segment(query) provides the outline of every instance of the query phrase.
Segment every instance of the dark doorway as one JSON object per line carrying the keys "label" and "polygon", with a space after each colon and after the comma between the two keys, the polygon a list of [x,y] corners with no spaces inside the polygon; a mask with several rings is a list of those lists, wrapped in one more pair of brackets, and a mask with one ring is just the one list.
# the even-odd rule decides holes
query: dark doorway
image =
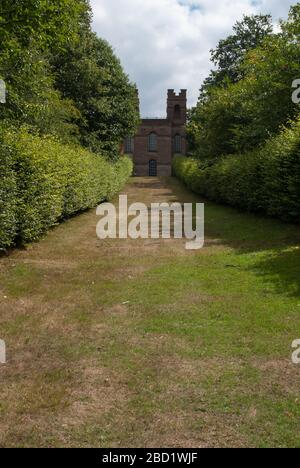
{"label": "dark doorway", "polygon": [[150,160],[149,163],[149,176],[152,177],[157,177],[157,162],[154,160]]}

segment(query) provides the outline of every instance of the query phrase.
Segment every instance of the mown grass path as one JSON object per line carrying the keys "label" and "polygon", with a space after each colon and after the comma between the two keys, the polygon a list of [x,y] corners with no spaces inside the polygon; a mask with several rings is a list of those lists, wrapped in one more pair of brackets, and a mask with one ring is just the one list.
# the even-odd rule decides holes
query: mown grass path
{"label": "mown grass path", "polygon": [[[300,242],[299,227],[238,212],[229,208],[206,203],[206,245],[201,251],[186,252],[183,240],[115,240],[99,241],[95,235],[96,211],[88,212],[57,227],[39,243],[0,259],[0,337],[7,343],[8,363],[0,366],[0,446],[52,446],[137,447],[278,446],[300,446],[300,367],[291,363],[292,341],[300,337]],[[200,200],[174,179],[133,179],[126,189],[130,201],[153,202],[187,202]]]}

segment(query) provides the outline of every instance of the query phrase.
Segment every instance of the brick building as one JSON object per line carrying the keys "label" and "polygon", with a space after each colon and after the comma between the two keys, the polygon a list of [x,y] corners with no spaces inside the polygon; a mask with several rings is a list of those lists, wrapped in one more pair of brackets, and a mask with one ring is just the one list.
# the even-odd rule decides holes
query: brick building
{"label": "brick building", "polygon": [[178,95],[172,90],[168,90],[167,105],[167,119],[142,119],[138,132],[134,138],[128,138],[125,143],[125,152],[133,155],[134,165],[134,174],[137,176],[170,176],[172,172],[172,159],[175,154],[186,154],[186,136],[185,129],[187,113],[187,90],[182,90]]}

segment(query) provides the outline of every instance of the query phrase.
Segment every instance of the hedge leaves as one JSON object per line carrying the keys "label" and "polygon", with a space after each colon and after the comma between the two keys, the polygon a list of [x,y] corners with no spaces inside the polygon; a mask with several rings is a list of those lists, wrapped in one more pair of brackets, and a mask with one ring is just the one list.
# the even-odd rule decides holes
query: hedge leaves
{"label": "hedge leaves", "polygon": [[17,241],[25,243],[37,240],[52,226],[62,219],[94,206],[118,193],[132,172],[132,161],[127,158],[122,158],[116,163],[111,163],[104,158],[81,147],[64,145],[51,136],[42,138],[29,134],[25,129],[17,132],[5,130],[1,132],[0,147],[0,250],[12,245]]}

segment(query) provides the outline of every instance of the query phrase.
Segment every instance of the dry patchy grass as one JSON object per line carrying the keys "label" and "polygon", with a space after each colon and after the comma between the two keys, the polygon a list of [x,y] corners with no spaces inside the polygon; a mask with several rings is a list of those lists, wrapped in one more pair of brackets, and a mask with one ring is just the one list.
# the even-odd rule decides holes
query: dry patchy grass
{"label": "dry patchy grass", "polygon": [[[206,208],[206,245],[201,251],[189,252],[184,249],[185,240],[115,240],[99,241],[95,234],[97,218],[93,210],[56,227],[41,241],[0,259],[0,337],[7,343],[8,363],[0,368],[0,445],[4,447],[36,446],[125,447],[164,447],[299,446],[299,425],[300,408],[299,385],[300,369],[290,363],[291,341],[299,336],[300,324],[299,312],[300,290],[299,232],[297,228],[207,203]],[[198,199],[186,190],[174,179],[146,179],[133,179],[126,189],[131,202],[194,202]]]}

